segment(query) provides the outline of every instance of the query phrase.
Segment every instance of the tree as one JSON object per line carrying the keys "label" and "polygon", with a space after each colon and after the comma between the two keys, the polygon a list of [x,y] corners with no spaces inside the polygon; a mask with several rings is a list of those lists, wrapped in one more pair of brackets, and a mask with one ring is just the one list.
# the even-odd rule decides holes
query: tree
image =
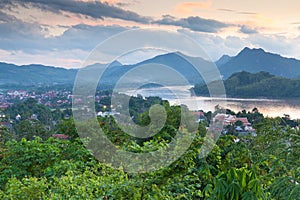
{"label": "tree", "polygon": [[75,126],[74,120],[72,116],[71,118],[66,120],[62,120],[58,126],[58,128],[57,132],[60,134],[64,134],[70,136],[70,139],[74,139],[79,137],[77,130]]}
{"label": "tree", "polygon": [[27,140],[31,140],[35,138],[35,137],[39,137],[45,139],[46,139],[51,136],[51,131],[49,131],[45,128],[47,127],[39,121],[37,120],[26,120],[22,121],[15,126],[16,132],[16,138],[19,140],[23,138],[26,138]]}
{"label": "tree", "polygon": [[239,120],[238,120],[233,124],[237,127],[238,126],[242,126],[243,124],[243,122]]}

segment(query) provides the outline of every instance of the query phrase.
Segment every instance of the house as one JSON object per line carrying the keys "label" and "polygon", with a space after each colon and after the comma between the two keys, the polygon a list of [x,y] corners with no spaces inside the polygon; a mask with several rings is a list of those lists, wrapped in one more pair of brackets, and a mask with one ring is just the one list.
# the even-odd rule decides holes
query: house
{"label": "house", "polygon": [[223,122],[223,124],[224,126],[229,125],[234,125],[237,121],[241,121],[243,124],[243,126],[251,126],[251,122],[250,124],[248,120],[246,117],[237,117],[233,115],[227,114],[218,114],[213,118],[214,122],[219,121]]}
{"label": "house", "polygon": [[66,140],[70,137],[68,135],[62,134],[53,134],[52,137],[58,139]]}
{"label": "house", "polygon": [[195,117],[197,123],[198,122],[202,122],[206,120],[206,117],[205,117],[203,112],[199,111],[197,111],[193,113]]}
{"label": "house", "polygon": [[31,117],[32,120],[38,120],[38,115],[36,114],[32,114]]}
{"label": "house", "polygon": [[[213,122],[216,123],[222,123],[222,124],[224,127],[229,126],[235,126],[236,122],[238,122],[239,121],[243,123],[239,126],[236,126],[235,128],[235,132],[236,132],[240,135],[248,136],[249,135],[256,136],[256,132],[253,128],[251,124],[246,117],[237,117],[233,115],[227,114],[218,114],[213,118]],[[229,131],[224,128],[222,131],[222,134],[227,134],[228,132]]]}
{"label": "house", "polygon": [[14,118],[18,121],[21,120],[21,115],[19,114]]}
{"label": "house", "polygon": [[246,117],[244,118],[240,118],[236,117],[235,120],[235,122],[240,121],[243,123],[243,126],[251,126],[251,123],[249,123],[247,118]]}
{"label": "house", "polygon": [[238,126],[235,128],[236,132],[241,132],[245,130],[240,126]]}

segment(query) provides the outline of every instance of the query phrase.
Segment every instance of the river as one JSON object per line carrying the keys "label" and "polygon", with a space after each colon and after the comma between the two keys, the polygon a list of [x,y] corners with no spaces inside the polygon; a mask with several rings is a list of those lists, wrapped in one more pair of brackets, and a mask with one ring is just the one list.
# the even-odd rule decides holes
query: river
{"label": "river", "polygon": [[125,93],[132,96],[139,94],[145,97],[150,96],[158,96],[164,99],[169,101],[173,105],[177,105],[184,104],[188,106],[192,110],[214,111],[216,105],[219,105],[224,108],[228,108],[236,112],[243,110],[250,111],[254,108],[256,108],[262,113],[266,116],[273,117],[281,117],[285,114],[289,114],[292,119],[300,119],[300,99],[253,99],[231,98],[222,98],[200,97],[195,97],[190,95],[189,89],[192,86],[173,86],[171,87],[145,88],[134,90],[127,90]]}

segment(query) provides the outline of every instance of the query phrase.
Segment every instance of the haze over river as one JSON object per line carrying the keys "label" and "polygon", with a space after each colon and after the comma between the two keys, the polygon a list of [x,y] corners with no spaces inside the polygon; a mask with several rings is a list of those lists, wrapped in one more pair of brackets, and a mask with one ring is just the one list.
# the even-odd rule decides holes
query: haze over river
{"label": "haze over river", "polygon": [[184,104],[188,106],[191,110],[204,110],[205,112],[210,111],[214,111],[217,104],[224,108],[228,108],[236,112],[243,110],[250,111],[256,107],[262,113],[266,116],[273,117],[281,117],[285,114],[289,114],[292,119],[300,119],[300,99],[253,99],[231,98],[222,98],[200,97],[191,96],[189,89],[193,86],[173,86],[171,87],[145,88],[134,90],[127,90],[125,93],[132,96],[139,94],[145,97],[152,96],[158,96],[164,99],[169,101],[173,105],[177,105]]}

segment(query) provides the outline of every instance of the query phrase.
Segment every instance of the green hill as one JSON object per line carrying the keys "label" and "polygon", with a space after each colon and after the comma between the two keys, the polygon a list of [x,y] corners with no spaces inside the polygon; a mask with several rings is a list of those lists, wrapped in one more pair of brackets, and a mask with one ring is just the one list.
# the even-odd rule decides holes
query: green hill
{"label": "green hill", "polygon": [[62,68],[39,65],[34,64],[18,66],[13,64],[1,63],[0,61],[0,85],[18,85],[29,86],[41,84],[69,84],[73,83],[77,70],[73,69],[66,69]]}
{"label": "green hill", "polygon": [[[226,80],[224,82],[227,97],[257,98],[259,97],[270,98],[291,98],[300,97],[300,79],[290,79],[272,75],[267,72],[251,73],[243,71],[232,75]],[[199,96],[209,96],[207,85],[199,84],[193,88],[196,95]],[[214,82],[210,83],[212,87],[215,82]]]}

